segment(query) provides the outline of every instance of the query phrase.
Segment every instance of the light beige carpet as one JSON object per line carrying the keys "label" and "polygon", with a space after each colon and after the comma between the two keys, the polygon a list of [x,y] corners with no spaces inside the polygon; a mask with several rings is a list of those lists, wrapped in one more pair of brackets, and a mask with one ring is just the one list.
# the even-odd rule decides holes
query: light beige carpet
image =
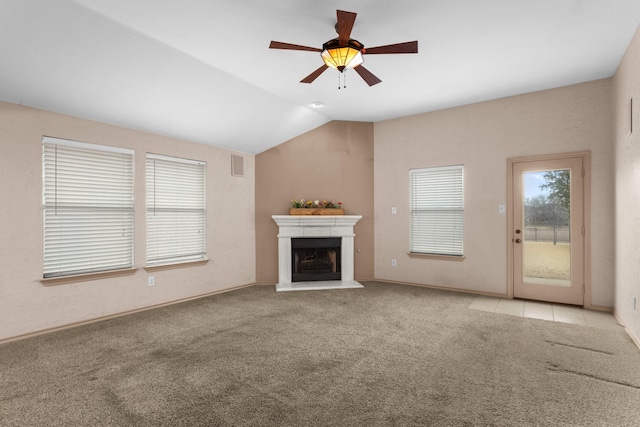
{"label": "light beige carpet", "polygon": [[485,426],[631,426],[640,424],[640,353],[625,333],[496,314],[467,309],[474,296],[400,285],[365,282],[365,289],[276,293],[273,287],[253,287],[0,346],[0,426]]}

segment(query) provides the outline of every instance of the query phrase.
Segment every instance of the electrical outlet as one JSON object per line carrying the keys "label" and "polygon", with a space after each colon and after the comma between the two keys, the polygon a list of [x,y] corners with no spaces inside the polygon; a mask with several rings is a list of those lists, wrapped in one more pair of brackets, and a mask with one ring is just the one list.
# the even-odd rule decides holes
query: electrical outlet
{"label": "electrical outlet", "polygon": [[396,267],[397,265],[396,259],[392,259],[391,261],[391,265],[392,267]]}
{"label": "electrical outlet", "polygon": [[391,213],[394,214],[398,213],[397,212],[397,211],[396,207],[392,207],[391,209]]}
{"label": "electrical outlet", "polygon": [[155,286],[155,280],[154,276],[149,276],[148,279],[148,286]]}

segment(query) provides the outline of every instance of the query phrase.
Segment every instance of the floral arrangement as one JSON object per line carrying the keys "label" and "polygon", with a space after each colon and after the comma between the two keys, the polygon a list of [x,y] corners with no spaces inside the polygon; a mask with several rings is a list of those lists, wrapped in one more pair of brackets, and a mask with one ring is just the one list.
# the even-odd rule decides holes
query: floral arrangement
{"label": "floral arrangement", "polygon": [[342,208],[342,202],[336,202],[324,200],[316,200],[294,199],[290,201],[293,208],[319,208],[338,209]]}

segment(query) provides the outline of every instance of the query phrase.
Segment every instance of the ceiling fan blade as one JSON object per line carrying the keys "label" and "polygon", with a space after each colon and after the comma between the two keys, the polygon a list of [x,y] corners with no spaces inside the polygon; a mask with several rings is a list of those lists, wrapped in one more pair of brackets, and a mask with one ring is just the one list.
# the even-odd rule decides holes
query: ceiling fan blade
{"label": "ceiling fan blade", "polygon": [[306,77],[302,80],[299,82],[304,83],[311,83],[325,71],[328,67],[325,63],[323,65]]}
{"label": "ceiling fan blade", "polygon": [[339,37],[339,42],[340,46],[346,46],[350,38],[350,35],[356,19],[357,14],[353,12],[349,12],[340,10],[337,10],[337,20],[336,29],[338,33]]}
{"label": "ceiling fan blade", "polygon": [[322,52],[322,49],[311,47],[293,44],[275,41],[271,41],[269,48],[276,49],[296,50],[305,51]]}
{"label": "ceiling fan blade", "polygon": [[387,45],[374,47],[365,49],[364,53],[368,55],[371,54],[397,54],[414,53],[418,53],[418,41],[410,41],[412,42],[407,42]]}
{"label": "ceiling fan blade", "polygon": [[354,68],[354,69],[364,80],[369,86],[372,86],[381,82],[381,80],[364,67],[360,65]]}

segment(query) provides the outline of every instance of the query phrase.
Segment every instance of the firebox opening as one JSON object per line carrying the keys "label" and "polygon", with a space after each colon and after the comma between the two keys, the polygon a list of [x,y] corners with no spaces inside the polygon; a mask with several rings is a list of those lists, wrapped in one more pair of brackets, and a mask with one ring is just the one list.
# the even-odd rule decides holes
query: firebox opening
{"label": "firebox opening", "polygon": [[341,280],[341,238],[291,238],[292,274],[292,282]]}

